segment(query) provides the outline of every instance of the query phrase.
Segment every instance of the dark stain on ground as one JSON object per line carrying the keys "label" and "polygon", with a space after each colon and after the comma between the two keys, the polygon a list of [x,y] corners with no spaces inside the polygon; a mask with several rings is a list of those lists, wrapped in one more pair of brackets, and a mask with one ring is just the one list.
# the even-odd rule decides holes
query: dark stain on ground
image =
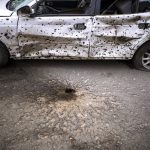
{"label": "dark stain on ground", "polygon": [[49,81],[43,80],[38,80],[38,76],[39,78],[43,78],[42,73],[41,74],[37,74],[37,79],[33,78],[31,73],[30,72],[26,72],[25,69],[19,66],[15,66],[17,65],[15,63],[11,63],[13,64],[6,66],[8,67],[2,68],[0,70],[0,101],[2,101],[4,97],[13,101],[12,97],[15,96],[13,97],[17,96],[19,100],[17,101],[20,102],[21,102],[26,99],[26,101],[31,102],[37,102],[37,100],[39,97],[43,97],[47,99],[46,103],[50,102],[63,101],[68,101],[75,100],[77,99],[76,90],[72,85],[66,84],[61,81],[54,77],[50,77]]}
{"label": "dark stain on ground", "polygon": [[[38,98],[43,97],[45,98],[47,103],[50,102],[63,101],[67,101],[76,100],[77,98],[76,92],[75,88],[68,84],[63,83],[60,81],[51,77],[49,80],[49,81],[40,80],[32,78],[32,79],[26,75],[22,69],[21,68],[20,73],[17,74],[12,76],[12,74],[15,74],[15,71],[13,71],[4,78],[0,79],[0,100],[3,100],[3,97],[7,97],[7,99],[11,99],[13,101],[12,97],[15,96],[13,97],[17,96],[19,100],[18,102],[25,100],[29,102],[37,102]],[[5,73],[3,72],[0,76],[3,75],[3,77]],[[8,87],[8,83],[9,81],[9,85]]]}
{"label": "dark stain on ground", "polygon": [[67,101],[76,100],[77,99],[76,90],[69,87],[65,87],[67,88],[63,88],[57,91],[54,92],[56,93],[55,96],[54,95],[53,100],[57,101],[61,101],[59,100],[63,101]]}
{"label": "dark stain on ground", "polygon": [[73,94],[76,93],[76,90],[71,88],[66,88],[65,91],[65,93],[69,94]]}

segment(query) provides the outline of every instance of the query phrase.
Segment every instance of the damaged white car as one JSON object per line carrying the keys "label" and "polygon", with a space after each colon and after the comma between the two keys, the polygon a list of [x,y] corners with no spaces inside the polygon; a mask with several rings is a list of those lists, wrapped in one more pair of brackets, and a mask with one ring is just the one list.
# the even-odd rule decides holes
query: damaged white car
{"label": "damaged white car", "polygon": [[150,71],[150,0],[0,0],[0,66],[5,66],[10,58],[21,59],[94,59],[109,59],[128,60],[132,59],[135,68]]}

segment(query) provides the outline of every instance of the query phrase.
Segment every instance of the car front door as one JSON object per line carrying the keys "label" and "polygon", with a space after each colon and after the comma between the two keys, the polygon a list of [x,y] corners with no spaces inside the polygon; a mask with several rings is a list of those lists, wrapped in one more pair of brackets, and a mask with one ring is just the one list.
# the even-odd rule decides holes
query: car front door
{"label": "car front door", "polygon": [[93,5],[90,3],[86,4],[81,2],[76,4],[77,0],[70,1],[70,2],[66,0],[62,1],[57,1],[51,0],[43,3],[39,3],[36,9],[37,15],[33,17],[29,17],[19,16],[18,29],[18,33],[19,45],[21,49],[20,53],[22,57],[80,57],[87,58],[89,53],[90,42],[92,26],[92,17],[86,12],[93,12],[88,10],[90,8],[89,5]]}

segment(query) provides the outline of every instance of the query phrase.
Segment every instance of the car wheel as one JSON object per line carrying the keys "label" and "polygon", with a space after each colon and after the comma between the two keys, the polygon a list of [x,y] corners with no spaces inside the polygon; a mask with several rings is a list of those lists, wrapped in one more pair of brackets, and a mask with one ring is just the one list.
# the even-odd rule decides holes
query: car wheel
{"label": "car wheel", "polygon": [[136,69],[147,71],[150,71],[150,42],[148,42],[146,43],[140,47],[133,58],[133,64]]}
{"label": "car wheel", "polygon": [[6,65],[8,63],[9,59],[9,53],[5,45],[4,45],[0,43],[0,67],[2,67]]}

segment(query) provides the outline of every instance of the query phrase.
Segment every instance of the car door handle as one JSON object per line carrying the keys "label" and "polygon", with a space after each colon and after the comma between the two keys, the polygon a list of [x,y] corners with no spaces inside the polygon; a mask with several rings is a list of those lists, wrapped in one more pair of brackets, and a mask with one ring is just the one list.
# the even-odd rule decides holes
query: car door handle
{"label": "car door handle", "polygon": [[86,23],[78,23],[74,25],[74,29],[77,30],[85,30],[87,28],[85,24]]}
{"label": "car door handle", "polygon": [[139,29],[146,29],[150,28],[150,23],[139,23],[138,26]]}

